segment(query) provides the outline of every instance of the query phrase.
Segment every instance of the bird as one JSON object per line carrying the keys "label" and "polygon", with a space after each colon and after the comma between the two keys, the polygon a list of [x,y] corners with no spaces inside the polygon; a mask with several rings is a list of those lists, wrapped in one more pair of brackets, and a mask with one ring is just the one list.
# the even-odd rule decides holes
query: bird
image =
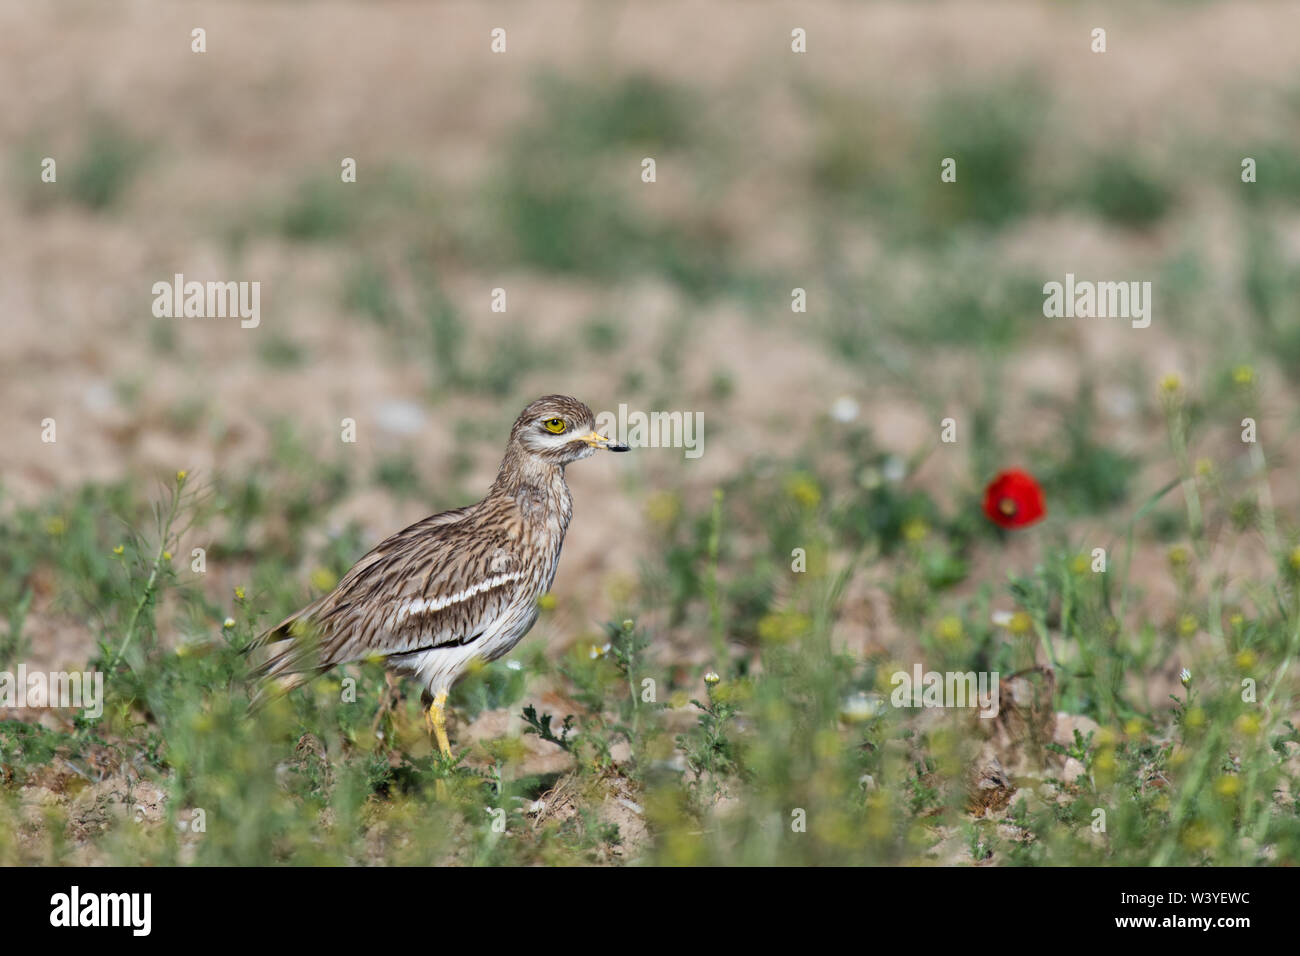
{"label": "bird", "polygon": [[565,466],[604,450],[623,452],[630,448],[598,433],[591,408],[574,397],[555,394],[537,399],[525,407],[514,423],[496,479],[480,502],[429,516],[389,536],[361,558],[329,592],[261,634],[244,649],[256,659],[250,671],[257,684],[251,707],[290,691],[339,664],[380,658],[391,676],[414,677],[421,683],[426,726],[444,758],[452,757],[446,730],[446,703],[449,690],[475,660],[492,661],[508,653],[532,627],[539,613],[538,599],[548,592],[556,575],[561,549],[573,512],[573,499],[565,478]]}

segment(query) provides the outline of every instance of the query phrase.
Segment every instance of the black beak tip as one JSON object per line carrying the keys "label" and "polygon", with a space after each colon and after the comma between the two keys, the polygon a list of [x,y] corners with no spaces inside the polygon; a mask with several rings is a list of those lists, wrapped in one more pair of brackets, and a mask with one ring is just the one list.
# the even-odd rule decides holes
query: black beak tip
{"label": "black beak tip", "polygon": [[612,444],[605,446],[609,451],[616,452],[626,452],[630,450],[630,446],[626,444]]}

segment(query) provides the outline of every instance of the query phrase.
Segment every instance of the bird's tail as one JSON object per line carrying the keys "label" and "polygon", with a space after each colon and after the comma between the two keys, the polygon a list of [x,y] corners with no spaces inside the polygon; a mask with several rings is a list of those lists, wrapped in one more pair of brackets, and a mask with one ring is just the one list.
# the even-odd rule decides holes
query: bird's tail
{"label": "bird's tail", "polygon": [[310,615],[314,608],[309,606],[266,631],[241,650],[250,660],[249,676],[254,685],[249,706],[249,713],[256,711],[267,703],[288,693],[329,669],[320,663],[318,634]]}

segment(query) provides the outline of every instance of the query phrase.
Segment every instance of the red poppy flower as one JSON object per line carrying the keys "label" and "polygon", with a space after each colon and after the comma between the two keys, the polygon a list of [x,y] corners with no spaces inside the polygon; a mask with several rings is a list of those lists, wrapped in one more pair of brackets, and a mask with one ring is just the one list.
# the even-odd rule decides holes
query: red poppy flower
{"label": "red poppy flower", "polygon": [[1004,528],[1020,528],[1036,522],[1046,514],[1043,491],[1034,478],[1028,473],[1018,469],[1012,469],[999,473],[985,489],[984,513],[995,523]]}

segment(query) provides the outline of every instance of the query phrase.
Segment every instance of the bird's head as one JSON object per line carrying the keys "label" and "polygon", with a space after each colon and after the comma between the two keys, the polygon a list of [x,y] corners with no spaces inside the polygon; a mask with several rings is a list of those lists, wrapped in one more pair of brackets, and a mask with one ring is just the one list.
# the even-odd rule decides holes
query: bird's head
{"label": "bird's head", "polygon": [[549,395],[534,401],[523,410],[512,428],[511,444],[526,454],[549,464],[562,465],[591,456],[596,450],[627,451],[629,446],[617,444],[596,432],[595,416],[586,404],[574,398],[560,395]]}

